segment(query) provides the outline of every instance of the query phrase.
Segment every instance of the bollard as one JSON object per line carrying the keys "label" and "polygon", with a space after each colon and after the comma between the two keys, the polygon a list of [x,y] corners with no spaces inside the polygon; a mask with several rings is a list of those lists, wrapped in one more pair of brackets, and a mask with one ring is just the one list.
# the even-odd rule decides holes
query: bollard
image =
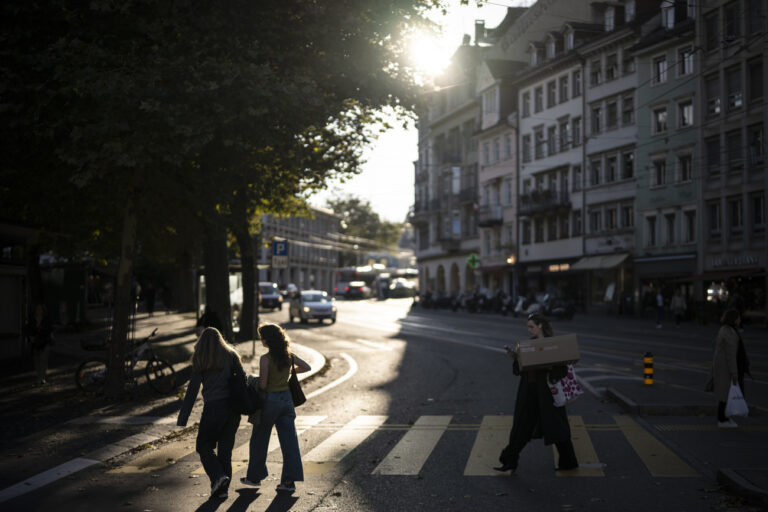
{"label": "bollard", "polygon": [[643,361],[644,359],[644,385],[653,385],[653,357],[652,353],[648,352],[644,356]]}

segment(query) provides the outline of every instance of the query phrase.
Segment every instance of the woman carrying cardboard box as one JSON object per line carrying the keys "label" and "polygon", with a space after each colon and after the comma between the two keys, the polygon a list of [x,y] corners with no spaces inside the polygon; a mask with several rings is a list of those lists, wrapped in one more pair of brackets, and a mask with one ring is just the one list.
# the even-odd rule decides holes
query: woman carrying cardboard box
{"label": "woman carrying cardboard box", "polygon": [[[567,375],[567,366],[563,364],[544,368],[521,370],[517,358],[517,353],[509,347],[505,347],[509,356],[513,358],[513,372],[521,378],[515,403],[513,427],[510,433],[509,444],[503,449],[499,458],[502,465],[493,469],[500,471],[516,471],[521,451],[532,438],[543,438],[546,445],[555,444],[558,450],[559,458],[558,465],[555,469],[561,471],[577,469],[578,466],[565,407],[555,407],[550,384],[558,381]],[[538,313],[533,313],[527,317],[527,327],[532,339],[554,336],[554,332],[548,320]]]}

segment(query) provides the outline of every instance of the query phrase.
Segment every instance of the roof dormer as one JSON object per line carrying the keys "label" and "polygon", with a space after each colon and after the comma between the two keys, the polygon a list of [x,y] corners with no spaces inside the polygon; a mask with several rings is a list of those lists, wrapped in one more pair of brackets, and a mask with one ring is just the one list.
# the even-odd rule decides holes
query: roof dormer
{"label": "roof dormer", "polygon": [[604,16],[604,23],[605,31],[609,32],[614,30],[616,26],[616,14],[614,6],[609,6],[605,9]]}
{"label": "roof dormer", "polygon": [[528,47],[528,51],[530,54],[530,66],[536,66],[543,62],[544,49],[544,45],[539,42],[530,42]]}
{"label": "roof dormer", "polygon": [[564,32],[564,42],[565,50],[568,51],[575,49],[575,30],[571,25],[566,25]]}
{"label": "roof dormer", "polygon": [[545,45],[546,59],[549,60],[554,59],[558,54],[562,52],[563,48],[563,37],[561,33],[557,32],[549,32],[546,37],[545,41]]}

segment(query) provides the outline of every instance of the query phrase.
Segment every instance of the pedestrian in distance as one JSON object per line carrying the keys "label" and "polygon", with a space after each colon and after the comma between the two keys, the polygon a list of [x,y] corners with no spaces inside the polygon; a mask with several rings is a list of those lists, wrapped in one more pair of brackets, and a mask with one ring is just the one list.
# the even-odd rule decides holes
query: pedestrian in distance
{"label": "pedestrian in distance", "polygon": [[223,330],[223,325],[217,313],[210,305],[206,305],[203,314],[198,320],[196,326],[199,337],[205,328],[211,327],[216,329],[221,333]]}
{"label": "pedestrian in distance", "polygon": [[660,287],[656,295],[656,328],[661,330],[662,326],[662,322],[664,314],[664,298],[662,294]]}
{"label": "pedestrian in distance", "polygon": [[713,391],[718,402],[717,414],[718,428],[734,428],[738,426],[733,419],[726,417],[725,412],[729,392],[731,384],[737,384],[744,395],[744,378],[745,374],[751,375],[749,371],[749,362],[740,331],[741,319],[737,309],[726,309],[721,318],[721,325],[716,339],[712,367],[706,388],[709,391]]}
{"label": "pedestrian in distance", "polygon": [[685,299],[681,294],[680,290],[677,290],[674,295],[670,303],[670,307],[674,315],[676,328],[680,326],[680,321],[685,313],[687,307]]}
{"label": "pedestrian in distance", "polygon": [[37,303],[32,316],[26,326],[27,336],[31,343],[31,348],[34,367],[37,379],[36,383],[39,385],[47,384],[46,377],[51,346],[54,342],[53,327],[45,306],[41,303]]}
{"label": "pedestrian in distance", "polygon": [[[502,465],[493,469],[500,471],[516,471],[520,454],[523,449],[532,438],[543,438],[546,445],[555,444],[559,455],[558,465],[555,469],[561,471],[578,469],[578,462],[576,457],[565,407],[555,407],[550,385],[567,376],[567,365],[557,365],[547,368],[520,370],[516,352],[509,347],[505,347],[509,356],[513,358],[513,373],[520,378],[514,410],[513,426],[509,438],[509,443],[502,451],[499,458]],[[527,328],[532,339],[550,337],[555,334],[548,320],[538,313],[532,313],[527,318]]]}
{"label": "pedestrian in distance", "polygon": [[273,426],[276,428],[283,459],[281,479],[276,491],[291,493],[295,491],[295,482],[304,480],[303,469],[295,425],[296,416],[288,382],[293,369],[298,373],[310,371],[310,366],[303,360],[290,352],[290,341],[286,333],[279,325],[266,323],[258,327],[258,333],[263,345],[269,352],[261,356],[259,363],[259,386],[262,397],[261,419],[253,427],[249,449],[249,461],[246,477],[240,479],[242,484],[253,486],[260,486],[262,480],[268,476],[266,461],[269,442]]}
{"label": "pedestrian in distance", "polygon": [[203,409],[198,429],[196,448],[205,471],[211,482],[211,498],[226,499],[232,474],[231,458],[236,434],[240,421],[240,413],[235,410],[230,398],[229,378],[235,368],[242,370],[242,364],[237,350],[225,341],[220,332],[214,328],[206,328],[197,341],[192,358],[192,372],[189,383],[177,421],[177,425],[185,427],[202,383]]}

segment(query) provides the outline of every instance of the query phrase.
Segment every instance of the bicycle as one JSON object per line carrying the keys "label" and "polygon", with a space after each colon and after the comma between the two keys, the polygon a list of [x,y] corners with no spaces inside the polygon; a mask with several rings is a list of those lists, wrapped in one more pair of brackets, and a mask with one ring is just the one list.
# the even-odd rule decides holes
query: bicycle
{"label": "bicycle", "polygon": [[[125,361],[125,374],[127,382],[134,388],[138,385],[137,377],[143,371],[149,385],[157,392],[163,394],[172,394],[176,389],[176,373],[172,366],[166,361],[155,355],[150,342],[151,338],[155,336],[158,328],[155,328],[150,335],[133,347],[127,355]],[[75,374],[75,380],[78,387],[81,391],[98,393],[103,391],[106,383],[108,362],[103,356],[82,361]],[[140,365],[140,361],[146,364]]]}

